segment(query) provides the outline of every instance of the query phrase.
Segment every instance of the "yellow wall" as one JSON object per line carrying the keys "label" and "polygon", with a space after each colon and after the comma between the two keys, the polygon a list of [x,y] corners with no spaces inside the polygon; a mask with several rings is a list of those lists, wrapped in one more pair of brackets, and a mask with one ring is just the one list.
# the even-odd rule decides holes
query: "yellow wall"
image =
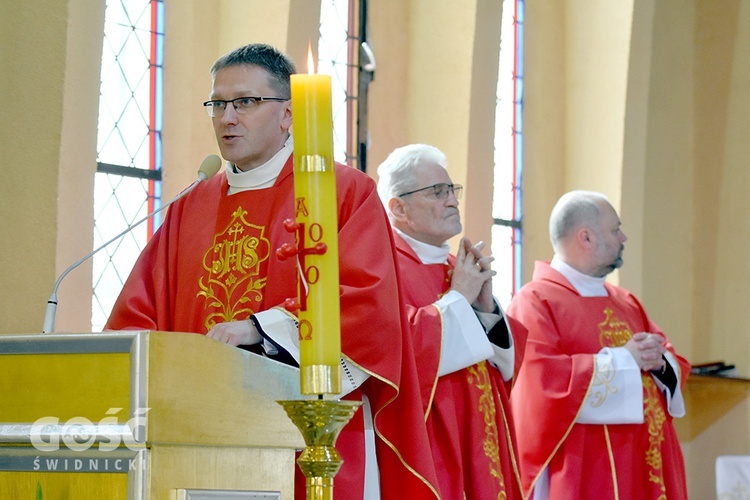
{"label": "yellow wall", "polygon": [[225,0],[194,0],[189,2],[175,1],[165,3],[164,121],[163,125],[164,151],[164,194],[166,198],[176,195],[187,185],[195,180],[198,167],[206,155],[219,153],[210,120],[201,105],[208,97],[211,87],[210,67],[217,58],[240,45],[258,42],[268,43],[288,53],[301,71],[306,71],[306,63],[308,40],[317,41],[320,2],[308,0],[265,1]]}
{"label": "yellow wall", "polygon": [[[529,280],[534,260],[551,257],[547,233],[548,213],[560,194],[570,189],[594,189],[606,193],[620,212],[627,241],[624,267],[612,278],[635,292],[678,349],[694,363],[721,360],[737,364],[739,375],[749,376],[750,344],[743,316],[750,293],[750,274],[745,263],[750,234],[746,215],[750,207],[747,197],[750,117],[750,1],[721,1],[721,8],[702,2],[640,0],[603,4],[594,0],[568,0],[554,4],[527,2],[525,75],[524,280]],[[748,404],[743,402],[690,442],[683,443],[687,461],[689,489],[693,498],[713,498],[713,464],[717,454],[750,454]],[[700,413],[703,408],[693,407],[687,412]]]}
{"label": "yellow wall", "polygon": [[[560,194],[575,187],[605,191],[621,214],[626,235],[625,266],[612,278],[635,292],[682,353],[695,363],[719,359],[738,364],[741,375],[749,375],[750,345],[743,315],[750,295],[750,272],[746,256],[750,243],[748,171],[750,116],[750,0],[722,0],[721,7],[697,0],[629,0],[603,3],[597,0],[563,0],[555,2],[526,2],[524,98],[524,281],[529,280],[534,260],[551,257],[547,231],[548,213]],[[0,184],[0,296],[1,332],[40,332],[46,301],[56,277],[66,266],[90,250],[92,243],[92,197],[103,3],[86,0],[7,0],[0,4],[3,121],[0,145],[7,179]],[[452,178],[467,187],[462,206],[467,236],[489,241],[493,120],[501,1],[478,0],[461,3],[429,0],[385,0],[370,3],[370,37],[378,65],[370,91],[370,174],[393,148],[411,142],[429,142],[448,153]],[[194,180],[197,167],[205,155],[218,152],[210,123],[200,105],[210,90],[209,66],[220,55],[241,44],[263,40],[288,52],[303,67],[308,40],[316,40],[319,0],[166,0],[164,155],[164,196],[171,197]],[[693,498],[711,498],[714,457],[720,453],[750,453],[747,403],[743,403],[690,443],[684,443]],[[91,287],[90,264],[72,272],[61,288],[57,330],[88,331]]]}
{"label": "yellow wall", "polygon": [[[370,35],[377,62],[377,67],[369,96],[369,124],[371,135],[371,146],[368,156],[368,171],[376,178],[375,169],[393,149],[408,143],[423,142],[435,145],[447,155],[452,180],[466,187],[461,203],[465,234],[475,241],[490,242],[494,128],[490,125],[494,122],[502,2],[481,0],[461,3],[462,9],[456,9],[454,2],[435,2],[431,0],[417,0],[408,2],[370,2]],[[446,33],[463,33],[453,38]]]}
{"label": "yellow wall", "polygon": [[[0,43],[3,67],[0,94],[3,110],[0,143],[5,181],[0,184],[0,285],[0,315],[3,332],[41,331],[45,306],[57,274],[93,247],[93,176],[96,158],[96,128],[101,54],[101,31],[104,7],[85,0],[27,2],[11,0],[0,3]],[[59,319],[74,329],[90,329],[91,274],[89,268],[80,270],[60,287],[60,296],[66,296],[66,308],[60,308]],[[75,296],[85,297],[85,301],[76,301]]]}

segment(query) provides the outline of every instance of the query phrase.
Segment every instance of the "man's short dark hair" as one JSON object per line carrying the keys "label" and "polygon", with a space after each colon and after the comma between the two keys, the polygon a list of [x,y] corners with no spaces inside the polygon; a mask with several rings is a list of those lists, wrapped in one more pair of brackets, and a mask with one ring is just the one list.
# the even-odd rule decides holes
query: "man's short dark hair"
{"label": "man's short dark hair", "polygon": [[270,75],[270,84],[280,94],[276,97],[290,97],[290,75],[296,73],[296,67],[289,57],[277,49],[267,44],[256,43],[242,46],[220,57],[211,67],[211,74],[214,78],[219,70],[226,67],[244,65],[253,65],[265,69]]}

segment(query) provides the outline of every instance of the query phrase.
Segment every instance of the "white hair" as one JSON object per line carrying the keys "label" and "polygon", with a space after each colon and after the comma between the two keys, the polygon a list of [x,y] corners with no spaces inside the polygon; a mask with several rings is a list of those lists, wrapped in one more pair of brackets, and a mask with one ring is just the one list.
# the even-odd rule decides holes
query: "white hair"
{"label": "white hair", "polygon": [[436,164],[447,169],[447,157],[436,147],[425,144],[412,144],[395,149],[377,168],[378,180],[377,190],[383,204],[389,214],[388,204],[391,199],[418,187],[413,184],[414,169],[425,163]]}

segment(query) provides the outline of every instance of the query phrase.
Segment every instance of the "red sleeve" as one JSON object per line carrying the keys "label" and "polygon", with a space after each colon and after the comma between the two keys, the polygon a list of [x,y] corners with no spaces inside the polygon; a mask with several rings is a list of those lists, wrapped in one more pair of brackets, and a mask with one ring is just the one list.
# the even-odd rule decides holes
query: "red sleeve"
{"label": "red sleeve", "polygon": [[528,330],[523,323],[506,313],[506,317],[511,331],[511,335],[513,339],[514,347],[514,376],[510,385],[506,384],[506,388],[510,394],[511,385],[515,382],[523,362],[528,336]]}
{"label": "red sleeve", "polygon": [[337,184],[339,207],[339,226],[342,352],[371,375],[363,387],[373,407],[380,475],[390,480],[381,482],[381,498],[437,498],[437,479],[432,459],[422,408],[415,356],[404,312],[401,308],[396,273],[396,252],[389,221],[377,193],[374,180],[350,167],[341,167]]}
{"label": "red sleeve", "polygon": [[130,330],[135,329],[172,331],[171,322],[166,311],[166,306],[161,298],[165,296],[166,284],[166,276],[161,271],[167,268],[166,261],[166,239],[163,235],[168,230],[170,218],[168,214],[164,223],[154,235],[152,239],[139,256],[125,283],[103,330]]}

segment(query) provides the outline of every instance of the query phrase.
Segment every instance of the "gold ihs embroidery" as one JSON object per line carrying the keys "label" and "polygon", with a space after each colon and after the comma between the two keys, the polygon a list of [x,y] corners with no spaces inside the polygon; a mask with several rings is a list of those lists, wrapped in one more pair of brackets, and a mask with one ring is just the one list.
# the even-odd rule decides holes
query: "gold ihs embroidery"
{"label": "gold ihs embroidery", "polygon": [[614,315],[611,308],[604,308],[605,320],[598,324],[600,345],[603,347],[617,347],[625,345],[632,336],[632,332],[626,322],[622,321]]}
{"label": "gold ihs embroidery", "polygon": [[203,268],[209,274],[199,279],[200,292],[196,295],[206,297],[205,307],[207,311],[205,325],[208,330],[218,323],[248,318],[253,312],[253,302],[261,302],[268,277],[260,277],[260,265],[269,258],[270,241],[264,236],[265,228],[251,224],[245,219],[247,211],[238,206],[224,231],[215,235],[212,246],[205,253],[203,259]]}

